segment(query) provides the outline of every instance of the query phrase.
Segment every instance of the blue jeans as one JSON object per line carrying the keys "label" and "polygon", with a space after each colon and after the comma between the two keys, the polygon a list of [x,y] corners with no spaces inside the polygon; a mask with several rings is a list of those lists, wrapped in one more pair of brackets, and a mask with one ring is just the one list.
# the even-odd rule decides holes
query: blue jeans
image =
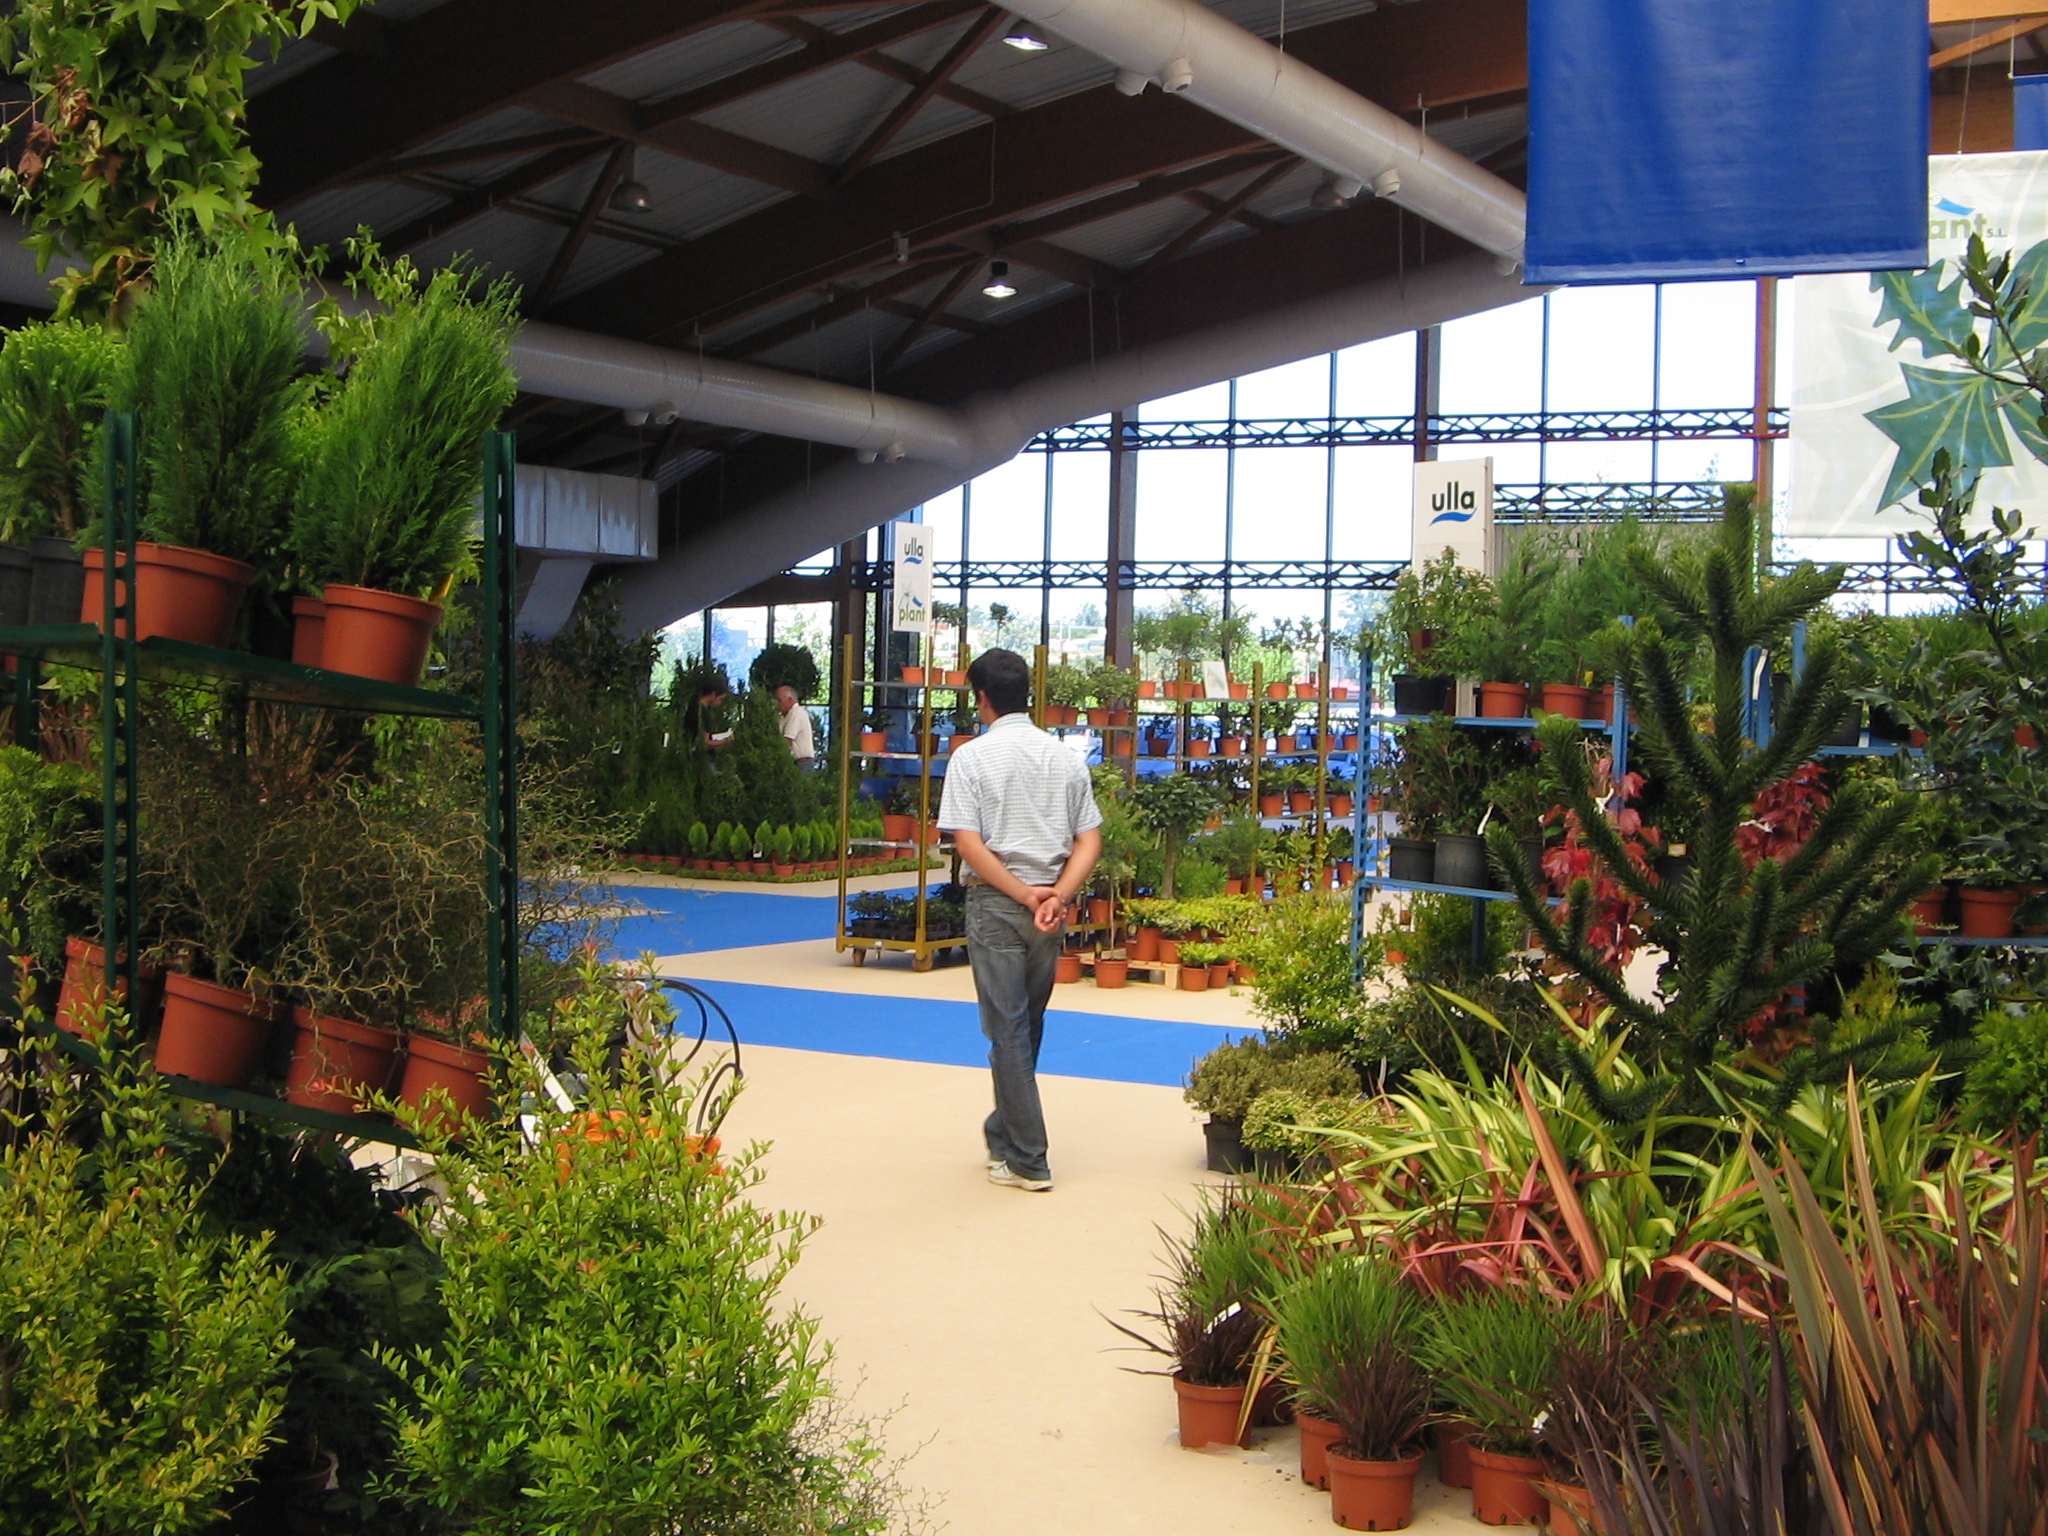
{"label": "blue jeans", "polygon": [[984,1127],[989,1157],[1006,1162],[1017,1175],[1028,1178],[1050,1178],[1046,1133],[1035,1074],[1043,1033],[1045,1008],[1052,992],[1061,934],[1040,932],[1025,907],[990,887],[970,886],[966,896],[968,950],[977,993],[983,1031],[989,1042],[995,1106]]}

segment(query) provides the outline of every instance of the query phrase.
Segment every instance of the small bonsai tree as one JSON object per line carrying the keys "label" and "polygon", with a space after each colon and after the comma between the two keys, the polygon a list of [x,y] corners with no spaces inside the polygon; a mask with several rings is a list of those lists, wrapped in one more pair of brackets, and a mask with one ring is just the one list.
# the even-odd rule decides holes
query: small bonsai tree
{"label": "small bonsai tree", "polygon": [[[1668,956],[1659,977],[1660,1003],[1639,998],[1588,937],[1593,908],[1590,879],[1575,880],[1560,916],[1532,880],[1509,828],[1490,829],[1489,854],[1545,950],[1591,987],[1664,1070],[1625,1097],[1609,1093],[1582,1052],[1559,1046],[1590,1097],[1608,1115],[1630,1120],[1663,1103],[1704,1104],[1706,1070],[1756,1041],[1758,1022],[1797,989],[1807,989],[1808,1039],[1779,1063],[1780,1083],[1764,1109],[1779,1114],[1806,1083],[1882,1057],[1901,1041],[1897,1030],[1878,1030],[1834,1050],[1822,984],[1835,972],[1859,978],[1895,938],[1904,909],[1938,872],[1938,859],[1908,857],[1902,843],[1913,803],[1862,780],[1844,783],[1814,819],[1805,838],[1760,857],[1754,824],[1763,797],[1792,778],[1840,721],[1845,701],[1840,651],[1816,642],[1768,742],[1750,738],[1747,682],[1756,653],[1782,641],[1793,622],[1820,608],[1840,586],[1841,571],[1804,565],[1782,579],[1763,579],[1757,569],[1753,487],[1731,487],[1718,537],[1692,560],[1666,560],[1638,551],[1632,571],[1659,611],[1634,626],[1622,657],[1627,687],[1641,715],[1637,751],[1690,851],[1690,873],[1682,882],[1660,880],[1594,797],[1593,771],[1573,721],[1548,719],[1539,732],[1564,805],[1606,875],[1649,907],[1647,942]],[[1697,657],[1708,679],[1707,728],[1700,730],[1683,681]]]}

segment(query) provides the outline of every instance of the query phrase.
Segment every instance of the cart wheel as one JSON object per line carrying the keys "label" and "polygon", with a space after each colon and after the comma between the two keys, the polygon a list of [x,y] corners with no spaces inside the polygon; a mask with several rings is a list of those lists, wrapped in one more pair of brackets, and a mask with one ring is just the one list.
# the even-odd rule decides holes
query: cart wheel
{"label": "cart wheel", "polygon": [[852,956],[854,963],[858,967],[864,965],[867,953],[866,948],[856,948],[852,950]]}
{"label": "cart wheel", "polygon": [[927,954],[915,954],[912,959],[913,971],[920,973],[930,972],[933,968],[935,961],[935,956]]}

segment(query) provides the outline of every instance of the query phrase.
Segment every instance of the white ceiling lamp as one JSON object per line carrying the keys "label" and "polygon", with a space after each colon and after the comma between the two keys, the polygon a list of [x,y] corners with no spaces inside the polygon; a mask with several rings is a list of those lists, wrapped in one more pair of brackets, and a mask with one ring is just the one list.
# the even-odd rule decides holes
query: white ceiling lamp
{"label": "white ceiling lamp", "polygon": [[1009,264],[1004,259],[991,260],[989,280],[981,290],[985,296],[1000,300],[1014,296],[1018,290],[1008,280]]}
{"label": "white ceiling lamp", "polygon": [[1334,210],[1349,207],[1363,190],[1362,182],[1338,173],[1328,173],[1309,198],[1311,206],[1321,210]]}
{"label": "white ceiling lamp", "polygon": [[651,210],[653,201],[649,188],[636,177],[637,148],[628,153],[624,177],[608,199],[608,206],[615,211],[643,215]]}
{"label": "white ceiling lamp", "polygon": [[1050,44],[1032,30],[1026,22],[1019,20],[1011,25],[1002,40],[1006,45],[1023,52],[1033,53],[1046,51]]}

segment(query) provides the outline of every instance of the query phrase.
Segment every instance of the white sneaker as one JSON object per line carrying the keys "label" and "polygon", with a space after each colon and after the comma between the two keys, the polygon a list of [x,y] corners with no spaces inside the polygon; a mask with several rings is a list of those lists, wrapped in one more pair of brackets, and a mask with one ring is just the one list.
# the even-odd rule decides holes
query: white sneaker
{"label": "white sneaker", "polygon": [[1045,1192],[1053,1189],[1053,1182],[1050,1178],[1038,1179],[1027,1178],[1016,1173],[1005,1161],[992,1161],[989,1165],[987,1175],[990,1183],[1032,1192]]}

